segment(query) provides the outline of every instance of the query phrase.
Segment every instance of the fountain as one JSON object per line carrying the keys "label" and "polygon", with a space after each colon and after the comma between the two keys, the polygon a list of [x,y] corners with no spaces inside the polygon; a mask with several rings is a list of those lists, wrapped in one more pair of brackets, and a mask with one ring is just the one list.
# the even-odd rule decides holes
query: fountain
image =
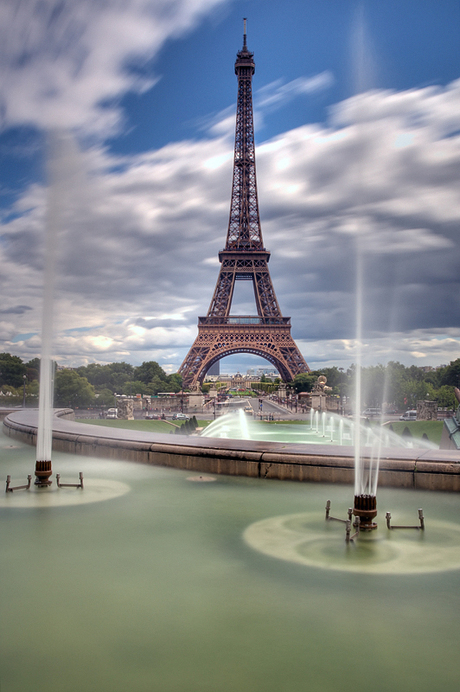
{"label": "fountain", "polygon": [[[51,478],[52,472],[52,441],[54,380],[52,354],[54,311],[54,292],[59,231],[65,221],[65,214],[68,194],[71,187],[71,161],[73,153],[69,136],[57,131],[48,133],[48,198],[45,228],[42,317],[41,324],[41,345],[40,378],[38,420],[36,442],[35,487],[39,489],[49,488],[52,484]],[[7,475],[6,492],[30,489],[31,478],[29,475],[27,484],[11,487],[11,476]],[[83,477],[80,472],[78,483],[61,483],[59,473],[57,477],[57,487],[75,487],[83,490]]]}
{"label": "fountain", "polygon": [[[85,491],[68,488],[5,494],[0,498],[2,570],[2,599],[0,673],[2,691],[75,692],[85,689],[114,692],[160,689],[165,692],[249,689],[302,691],[307,683],[314,691],[335,688],[352,692],[372,669],[378,689],[433,691],[436,684],[454,692],[458,673],[454,653],[460,630],[455,613],[459,604],[460,526],[457,494],[386,488],[378,489],[381,507],[395,507],[394,524],[410,524],[412,512],[406,506],[425,506],[429,520],[425,532],[389,532],[386,541],[377,537],[385,528],[346,546],[333,523],[325,523],[323,513],[325,493],[341,513],[345,486],[275,481],[211,474],[215,482],[188,482],[202,473],[94,457],[77,457],[53,451],[53,464],[68,476],[81,469],[85,476]],[[0,469],[26,475],[34,458],[34,448],[0,435]],[[93,477],[114,490],[112,497],[82,504],[92,491]],[[50,503],[52,495],[62,498],[59,508]],[[114,483],[124,486],[124,492],[115,493]]]}
{"label": "fountain", "polygon": [[[171,441],[155,435],[146,440],[119,438],[102,445],[103,432],[85,431],[84,424],[66,431],[58,428],[55,442],[88,453],[77,460],[87,477],[84,494],[75,483],[49,487],[51,471],[51,420],[49,399],[43,437],[43,449],[36,454],[36,485],[0,497],[2,570],[2,594],[0,688],[7,691],[74,692],[87,689],[102,692],[142,692],[153,689],[169,692],[260,690],[266,692],[338,689],[353,692],[367,679],[379,690],[430,692],[434,689],[457,690],[458,682],[456,651],[460,628],[456,614],[459,603],[460,533],[457,496],[453,493],[381,488],[378,501],[402,508],[393,527],[387,517],[388,541],[378,540],[375,532],[345,546],[322,518],[325,484],[299,483],[229,475],[189,475],[194,441],[198,442],[197,464],[217,457],[216,468],[222,463],[219,446],[227,448],[231,462],[240,462],[245,452],[255,466],[266,464],[265,477],[274,463],[263,461],[278,443],[235,443],[232,437],[235,420],[220,419],[220,443],[210,438]],[[372,461],[362,463],[363,473],[354,492],[359,497],[375,494],[376,470],[372,449],[381,443],[356,422],[313,414],[308,430],[280,431],[317,452],[316,444],[328,449],[333,457],[337,443],[371,449]],[[26,475],[34,458],[33,449],[19,442],[0,434],[0,469]],[[429,531],[393,532],[408,521],[406,505],[422,504],[429,509]],[[75,473],[75,457],[58,451],[52,454],[62,472]],[[183,445],[184,470],[170,468],[172,449]],[[334,506],[342,504],[343,486],[332,484],[326,487]],[[14,421],[21,436],[31,427],[25,413]],[[246,437],[260,432],[245,417],[239,423]],[[123,461],[131,446],[138,458],[145,452],[145,464]],[[373,521],[372,508],[363,507],[360,525]],[[392,437],[386,432],[381,444],[389,448]]]}
{"label": "fountain", "polygon": [[[318,411],[311,410],[309,422],[292,424],[269,424],[248,418],[242,408],[232,413],[224,414],[208,425],[200,434],[201,438],[233,439],[259,441],[327,445],[354,447],[356,422],[350,419],[331,412],[323,411],[320,418]],[[401,437],[385,426],[370,428],[362,421],[358,422],[361,440],[361,447],[371,451],[371,467],[362,462],[359,466],[358,480],[355,488],[356,494],[376,491],[376,478],[378,467],[376,456],[384,448],[414,448],[414,439]],[[423,449],[436,449],[435,445],[427,440],[417,440],[417,446]]]}

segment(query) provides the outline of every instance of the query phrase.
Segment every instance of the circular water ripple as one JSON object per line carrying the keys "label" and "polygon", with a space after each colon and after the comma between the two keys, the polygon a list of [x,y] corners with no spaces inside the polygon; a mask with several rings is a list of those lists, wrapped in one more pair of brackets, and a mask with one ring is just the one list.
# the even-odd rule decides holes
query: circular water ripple
{"label": "circular water ripple", "polygon": [[[108,500],[121,496],[130,491],[130,486],[124,483],[108,479],[84,479],[84,489],[74,488],[58,488],[53,480],[52,487],[39,489],[32,485],[30,489],[10,492],[0,495],[0,507],[21,508],[59,507],[73,505],[81,505]],[[71,482],[73,481],[62,478],[62,482]],[[13,480],[12,485],[20,484]]]}
{"label": "circular water ripple", "polygon": [[327,522],[316,513],[303,513],[269,518],[250,525],[243,534],[244,539],[250,547],[272,557],[318,568],[333,570],[377,574],[408,574],[437,572],[460,569],[460,526],[453,523],[427,519],[425,531],[407,530],[388,530],[384,521],[375,532],[363,533],[351,543],[345,544],[345,526],[336,522]]}

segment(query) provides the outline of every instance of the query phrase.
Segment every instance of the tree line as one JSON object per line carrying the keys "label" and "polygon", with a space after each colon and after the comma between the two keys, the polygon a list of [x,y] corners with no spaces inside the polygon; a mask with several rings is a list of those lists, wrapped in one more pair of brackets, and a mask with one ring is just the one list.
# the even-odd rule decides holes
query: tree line
{"label": "tree line", "polygon": [[[55,363],[54,388],[54,406],[87,407],[92,405],[111,406],[115,405],[114,394],[137,395],[155,395],[161,392],[177,392],[181,390],[182,378],[176,373],[169,375],[154,361],[148,361],[137,367],[125,362],[120,362],[103,365],[95,363],[73,369],[59,369]],[[5,403],[18,404],[22,399],[25,385],[26,403],[31,404],[38,395],[40,362],[38,358],[24,363],[20,357],[3,352],[0,356],[0,389],[5,397]]]}
{"label": "tree line", "polygon": [[[414,365],[407,367],[398,362],[391,361],[386,365],[363,367],[361,371],[362,391],[362,407],[381,407],[384,403],[399,410],[416,408],[417,400],[428,400],[437,401],[439,407],[454,409],[458,406],[454,393],[454,387],[460,387],[460,358],[443,367],[427,371]],[[355,387],[356,365],[346,369],[333,367],[298,375],[294,378],[293,385],[296,393],[311,391],[319,375],[326,375],[327,385],[332,388],[332,395],[354,399]]]}
{"label": "tree line", "polygon": [[[73,369],[55,369],[55,406],[85,407],[93,405],[111,406],[115,404],[114,394],[135,395],[155,395],[161,392],[180,392],[183,378],[177,373],[168,375],[156,361],[147,361],[136,367],[123,361],[103,365],[95,363]],[[427,399],[437,401],[439,407],[456,408],[457,404],[453,391],[454,387],[460,387],[460,357],[448,365],[434,370],[426,371],[414,365],[407,367],[398,362],[362,368],[362,407],[381,407],[384,402],[398,410],[415,408],[417,400]],[[21,403],[25,385],[26,401],[30,404],[38,395],[40,362],[38,357],[24,363],[20,357],[3,352],[0,356],[0,389],[6,398],[0,397],[6,403]],[[311,391],[319,375],[325,375],[332,395],[354,398],[355,376],[356,369],[353,365],[347,369],[332,367],[296,376],[291,384],[296,393]]]}

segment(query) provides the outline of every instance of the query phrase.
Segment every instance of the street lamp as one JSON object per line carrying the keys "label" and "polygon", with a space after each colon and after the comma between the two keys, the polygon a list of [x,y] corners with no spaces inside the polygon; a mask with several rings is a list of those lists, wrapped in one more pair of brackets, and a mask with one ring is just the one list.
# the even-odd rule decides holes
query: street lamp
{"label": "street lamp", "polygon": [[25,408],[26,396],[26,383],[27,377],[25,373],[23,376],[23,398],[22,407]]}

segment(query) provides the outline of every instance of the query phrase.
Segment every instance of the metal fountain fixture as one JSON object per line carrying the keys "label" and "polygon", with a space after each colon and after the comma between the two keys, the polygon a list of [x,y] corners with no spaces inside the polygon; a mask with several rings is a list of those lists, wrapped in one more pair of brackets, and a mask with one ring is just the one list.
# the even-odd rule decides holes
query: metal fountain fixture
{"label": "metal fountain fixture", "polygon": [[[51,472],[48,473],[48,468],[39,473],[43,474],[35,478],[34,486],[41,488],[48,488],[53,482],[49,479]],[[32,475],[27,475],[27,484],[11,487],[11,476],[7,475],[5,493],[21,490],[29,490],[31,485]],[[79,483],[62,483],[60,480],[60,474],[56,474],[56,483],[58,488],[68,488],[72,487],[84,490],[83,477],[83,473],[79,471]],[[46,462],[35,462],[38,464],[46,464]],[[35,472],[37,475],[37,468]],[[51,462],[49,462],[49,463],[51,467]]]}
{"label": "metal fountain fixture", "polygon": [[[347,510],[347,519],[342,519],[337,517],[331,516],[330,512],[331,506],[331,501],[327,500],[325,509],[326,513],[325,517],[326,521],[335,521],[345,524],[346,534],[345,542],[349,543],[359,536],[360,532],[369,532],[377,529],[377,524],[372,520],[377,516],[376,500],[376,496],[370,496],[363,495],[354,497],[354,507]],[[419,525],[391,525],[391,512],[386,512],[385,517],[388,530],[403,529],[410,529],[424,531],[425,525],[423,509],[418,509]],[[356,533],[351,533],[353,527]],[[355,518],[354,522],[352,519],[353,515]]]}

